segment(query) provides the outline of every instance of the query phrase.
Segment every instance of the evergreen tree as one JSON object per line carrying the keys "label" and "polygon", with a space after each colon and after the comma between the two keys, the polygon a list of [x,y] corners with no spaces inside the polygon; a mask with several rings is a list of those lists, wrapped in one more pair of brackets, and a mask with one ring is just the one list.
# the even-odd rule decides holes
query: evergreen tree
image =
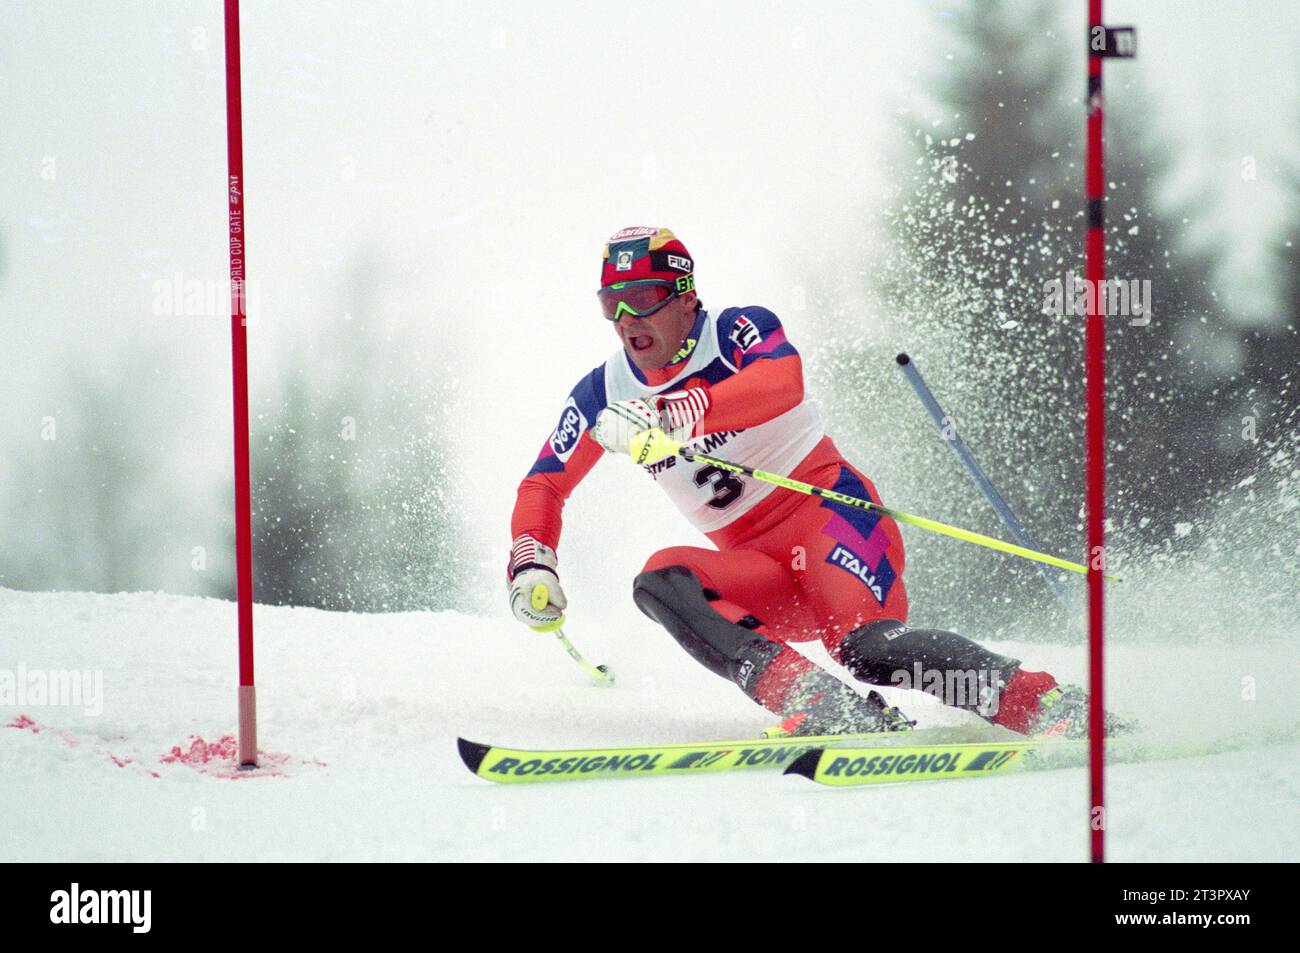
{"label": "evergreen tree", "polygon": [[[913,146],[912,175],[887,213],[893,248],[872,268],[878,308],[897,324],[896,340],[923,366],[965,440],[1044,548],[1064,553],[1082,553],[1084,400],[1083,315],[1046,313],[1048,283],[1083,277],[1084,73],[1082,25],[1060,17],[1054,4],[992,2],[964,6],[949,16],[945,46],[933,58],[945,65],[931,91],[943,118],[936,124],[903,129]],[[1192,252],[1185,238],[1194,213],[1168,214],[1155,200],[1155,187],[1170,174],[1169,160],[1152,138],[1156,124],[1130,96],[1107,96],[1107,276],[1150,284],[1149,315],[1108,317],[1108,516],[1122,553],[1160,544],[1241,473],[1241,442],[1223,441],[1224,421],[1241,420],[1239,395],[1269,393],[1273,406],[1282,390],[1266,381],[1285,380],[1294,405],[1295,328],[1246,335],[1225,316],[1213,283],[1214,253]],[[1012,610],[1046,591],[1031,573],[1007,573],[985,553],[912,537],[909,579],[951,605],[976,587]],[[1006,533],[933,435],[928,446],[899,448],[913,482],[927,486],[928,509],[986,532]],[[824,367],[834,385],[832,416],[864,422],[886,405],[904,411],[879,389],[883,354],[841,332]],[[1243,347],[1249,356],[1239,367],[1213,358]]]}
{"label": "evergreen tree", "polygon": [[349,272],[344,303],[347,313],[321,320],[279,371],[285,387],[279,399],[267,399],[254,421],[254,474],[255,590],[258,600],[354,611],[382,611],[453,607],[458,596],[466,557],[446,463],[449,455],[451,395],[434,383],[443,367],[430,367],[417,349],[393,350],[393,339],[418,340],[420,332],[402,324],[416,315],[385,315],[385,295],[374,256],[360,255]]}
{"label": "evergreen tree", "polygon": [[[1016,466],[1021,478],[1009,482],[1046,535],[1078,550],[1068,531],[1077,529],[1082,480],[1083,316],[1043,314],[1046,283],[1083,274],[1082,57],[1061,55],[1072,36],[1048,29],[1050,4],[1039,4],[1024,18],[1022,3],[968,6],[953,20],[958,52],[937,94],[952,114],[948,130],[923,145],[929,177],[897,215],[900,251],[887,275],[886,294],[911,305],[938,351],[951,350],[949,374],[964,378],[955,392],[980,415],[969,423],[977,444]],[[1224,339],[1235,340],[1236,329],[1222,320],[1209,277],[1213,260],[1184,251],[1182,224],[1159,211],[1153,189],[1169,170],[1131,114],[1112,109],[1107,115],[1107,275],[1119,280],[1151,282],[1150,324],[1120,314],[1107,319],[1111,513],[1137,537],[1155,518],[1154,535],[1203,504],[1225,466],[1207,437],[1205,398],[1220,381],[1210,363],[1196,357],[1187,328],[1213,325]]]}

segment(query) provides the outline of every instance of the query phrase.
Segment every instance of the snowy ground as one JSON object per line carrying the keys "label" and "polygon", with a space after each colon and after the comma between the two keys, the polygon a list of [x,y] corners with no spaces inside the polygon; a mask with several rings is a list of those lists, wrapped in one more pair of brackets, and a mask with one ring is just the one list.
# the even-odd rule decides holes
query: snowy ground
{"label": "snowy ground", "polygon": [[[0,835],[0,860],[413,860],[524,859],[723,860],[1082,860],[1086,851],[1086,777],[1083,769],[839,791],[770,773],[516,788],[492,785],[469,774],[456,756],[455,736],[521,746],[745,737],[767,723],[759,709],[698,666],[630,605],[610,608],[607,623],[574,620],[569,633],[589,656],[616,669],[619,686],[597,690],[549,638],[534,636],[509,619],[442,613],[359,615],[260,606],[256,613],[261,744],[268,767],[257,777],[233,776],[219,742],[234,731],[234,608],[229,602],[155,594],[24,593],[0,589],[0,675],[57,670],[77,669],[102,674],[102,704],[56,705],[0,696],[0,785],[6,812]],[[1113,704],[1182,741],[1222,739],[1226,724],[1246,739],[1236,750],[1202,757],[1115,766],[1107,773],[1113,860],[1300,860],[1300,735],[1296,715],[1297,654],[1293,643],[1245,647],[1118,646],[1110,655]],[[1073,680],[1083,676],[1083,649],[1004,642],[992,644]],[[915,696],[891,693],[924,726],[965,719]]]}

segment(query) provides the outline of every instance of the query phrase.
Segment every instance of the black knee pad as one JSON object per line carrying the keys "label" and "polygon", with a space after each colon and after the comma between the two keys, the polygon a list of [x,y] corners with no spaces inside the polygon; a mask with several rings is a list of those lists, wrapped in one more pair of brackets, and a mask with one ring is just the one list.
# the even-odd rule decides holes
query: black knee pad
{"label": "black knee pad", "polygon": [[892,683],[894,674],[902,670],[911,675],[918,664],[925,670],[993,671],[1005,682],[1018,667],[1021,661],[988,651],[973,641],[955,633],[941,630],[910,629],[898,620],[882,619],[864,625],[847,635],[840,647],[840,660],[858,679],[872,684],[887,685]]}
{"label": "black knee pad", "polygon": [[705,590],[697,577],[684,566],[670,566],[640,574],[634,579],[633,600],[644,614],[665,627],[689,654],[711,671],[747,688],[754,670],[760,670],[781,647],[752,631],[762,623],[750,616],[734,624],[714,610],[710,602],[718,596]]}

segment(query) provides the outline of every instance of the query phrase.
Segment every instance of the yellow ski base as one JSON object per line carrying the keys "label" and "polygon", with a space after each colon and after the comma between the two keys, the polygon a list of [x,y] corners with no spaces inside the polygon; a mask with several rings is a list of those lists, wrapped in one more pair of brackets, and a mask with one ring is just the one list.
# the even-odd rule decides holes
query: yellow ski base
{"label": "yellow ski base", "polygon": [[784,773],[803,776],[825,785],[847,787],[921,780],[940,780],[967,777],[980,777],[1010,772],[1027,766],[1035,768],[1063,767],[1076,762],[1083,751],[1083,743],[1048,739],[995,740],[987,743],[822,749],[806,752],[788,766]]}

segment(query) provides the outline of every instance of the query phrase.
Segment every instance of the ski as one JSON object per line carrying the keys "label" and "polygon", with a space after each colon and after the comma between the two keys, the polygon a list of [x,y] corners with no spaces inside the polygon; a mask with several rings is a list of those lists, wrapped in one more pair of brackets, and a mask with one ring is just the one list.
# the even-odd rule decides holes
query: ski
{"label": "ski", "polygon": [[860,750],[865,743],[880,751],[913,750],[934,746],[946,750],[955,744],[986,738],[992,729],[978,726],[971,728],[936,728],[897,733],[817,736],[581,748],[543,749],[518,749],[477,743],[458,737],[458,749],[463,762],[476,776],[499,783],[546,783],[591,780],[695,775],[709,773],[767,770],[772,771],[787,767],[808,754],[848,745]]}
{"label": "ski", "polygon": [[941,780],[987,776],[1025,769],[1039,770],[1075,766],[1083,763],[1085,742],[1046,739],[1023,738],[1014,740],[992,740],[980,743],[930,744],[899,746],[846,747],[813,749],[803,753],[785,768],[784,774],[802,776],[825,785],[846,787],[923,780]]}
{"label": "ski", "polygon": [[[804,752],[787,766],[784,773],[802,776],[825,785],[847,787],[921,780],[938,780],[1008,773],[1014,771],[1043,771],[1087,766],[1087,740],[1012,735],[1003,738],[965,739],[960,743],[891,746],[842,744]],[[1132,733],[1107,738],[1105,744],[1107,760],[1115,765],[1199,757],[1254,748],[1262,744],[1282,744],[1290,742],[1295,734],[1271,733],[1265,738],[1228,735],[1215,739],[1154,738]]]}

